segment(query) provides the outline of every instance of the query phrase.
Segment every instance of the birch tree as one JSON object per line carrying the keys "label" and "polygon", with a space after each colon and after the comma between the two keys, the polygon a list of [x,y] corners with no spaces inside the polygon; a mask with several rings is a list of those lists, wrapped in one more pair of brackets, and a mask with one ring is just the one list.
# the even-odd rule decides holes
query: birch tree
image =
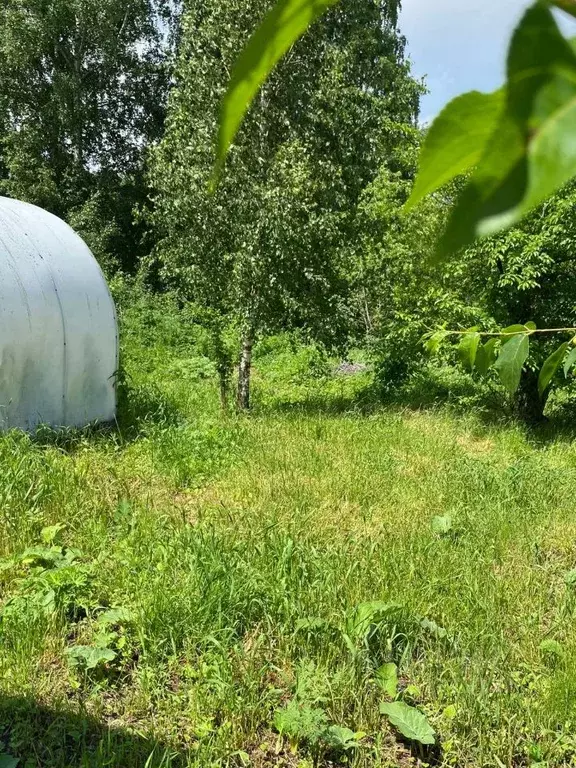
{"label": "birch tree", "polygon": [[[236,56],[271,3],[248,0],[191,0],[183,20],[175,86],[170,103],[165,136],[153,157],[152,182],[156,189],[154,226],[161,240],[156,253],[165,277],[180,290],[183,297],[209,307],[220,320],[213,328],[232,323],[239,333],[237,405],[242,409],[249,407],[251,354],[254,343],[263,333],[288,328],[302,328],[316,338],[332,345],[345,338],[348,295],[347,261],[350,241],[355,235],[355,214],[360,195],[416,120],[419,90],[404,60],[404,42],[397,29],[397,0],[345,0],[295,45],[260,92],[233,146],[228,166],[214,195],[209,192],[220,106]],[[223,360],[222,376],[230,375]]]}

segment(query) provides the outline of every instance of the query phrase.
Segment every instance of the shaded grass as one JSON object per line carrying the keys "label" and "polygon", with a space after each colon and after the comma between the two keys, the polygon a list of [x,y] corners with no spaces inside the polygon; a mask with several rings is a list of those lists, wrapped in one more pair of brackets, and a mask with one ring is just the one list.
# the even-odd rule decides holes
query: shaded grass
{"label": "shaded grass", "polygon": [[[496,424],[446,410],[378,409],[366,393],[371,374],[333,378],[313,351],[272,350],[257,362],[256,410],[252,418],[221,417],[208,364],[185,349],[142,349],[132,340],[126,355],[129,389],[118,429],[89,431],[63,437],[11,434],[0,438],[1,595],[0,650],[0,749],[18,756],[26,766],[312,766],[312,752],[303,741],[293,754],[272,729],[274,713],[292,699],[325,711],[329,722],[368,733],[355,754],[320,754],[319,765],[391,766],[423,759],[443,765],[569,765],[576,754],[576,669],[575,592],[568,574],[576,565],[576,451],[569,436],[534,435],[513,424]],[[398,665],[405,699],[426,713],[438,734],[440,749],[429,754],[406,748],[377,712],[384,695],[374,679],[379,664],[392,661]],[[116,659],[90,672],[69,665],[67,648],[103,644],[100,616],[112,606],[130,612],[108,632]],[[372,628],[369,637],[346,642],[346,627],[357,605],[369,600],[397,601],[402,607]],[[18,555],[38,545],[70,559],[57,567]],[[450,528],[444,535],[433,532],[434,516],[450,516]],[[445,636],[422,625],[422,617],[447,631]]]}

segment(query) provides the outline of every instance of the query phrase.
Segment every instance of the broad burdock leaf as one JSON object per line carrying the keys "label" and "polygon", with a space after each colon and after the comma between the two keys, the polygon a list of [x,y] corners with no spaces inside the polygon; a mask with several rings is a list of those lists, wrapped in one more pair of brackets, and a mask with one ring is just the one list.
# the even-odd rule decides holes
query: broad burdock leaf
{"label": "broad burdock leaf", "polygon": [[510,394],[514,394],[517,390],[520,383],[522,371],[529,354],[529,339],[528,334],[519,334],[509,338],[502,346],[495,364],[495,367],[498,372],[501,382]]}
{"label": "broad burdock leaf", "polygon": [[64,650],[71,666],[79,666],[83,667],[87,670],[95,669],[99,666],[112,661],[116,658],[116,653],[112,650],[108,648],[100,648],[89,646],[73,646]]}
{"label": "broad burdock leaf", "polygon": [[380,704],[380,712],[388,717],[391,724],[407,739],[418,742],[425,745],[431,745],[435,744],[435,733],[425,716],[417,709],[402,702],[385,702]]}
{"label": "broad burdock leaf", "polygon": [[565,342],[548,357],[541,368],[538,380],[538,389],[540,397],[542,397],[562,363],[569,347],[569,343]]}
{"label": "broad burdock leaf", "polygon": [[563,370],[565,377],[568,377],[569,373],[573,367],[576,363],[576,347],[574,347],[568,354],[564,362]]}
{"label": "broad burdock leaf", "polygon": [[395,698],[397,693],[398,681],[398,669],[395,663],[384,663],[376,672],[375,677],[378,684],[385,693],[391,698]]}
{"label": "broad burdock leaf", "polygon": [[465,368],[469,371],[473,371],[475,364],[477,352],[481,337],[479,333],[475,329],[471,329],[471,332],[464,335],[461,340],[458,347],[458,354],[461,361]]}
{"label": "broad burdock leaf", "polygon": [[488,94],[473,91],[459,96],[449,103],[439,114],[426,134],[419,158],[419,171],[411,195],[405,206],[407,211],[414,207],[423,197],[439,188],[457,176],[477,165],[496,126],[504,105],[504,91],[500,90],[494,93]]}
{"label": "broad burdock leaf", "polygon": [[245,114],[260,88],[279,61],[289,49],[316,20],[339,0],[279,0],[255,31],[240,55],[233,69],[229,86],[222,103],[213,183],[216,183],[227,154]]}
{"label": "broad burdock leaf", "polygon": [[437,639],[445,639],[448,633],[447,633],[446,629],[437,624],[436,622],[427,618],[423,618],[420,623],[423,630],[424,630]]}
{"label": "broad burdock leaf", "polygon": [[105,625],[110,625],[130,623],[134,620],[133,614],[126,608],[119,607],[109,609],[101,613],[97,617],[97,623]]}
{"label": "broad burdock leaf", "polygon": [[484,344],[479,345],[476,356],[475,365],[477,372],[481,375],[486,375],[488,371],[495,363],[497,356],[496,348],[499,340],[495,337],[490,339]]}
{"label": "broad burdock leaf", "polygon": [[44,527],[40,532],[40,537],[43,543],[47,545],[53,543],[57,536],[59,532],[65,528],[65,526],[61,524],[58,524],[50,526]]}
{"label": "broad burdock leaf", "polygon": [[386,603],[382,601],[369,601],[360,604],[353,610],[346,623],[346,632],[349,637],[358,640],[362,640],[366,637],[372,626],[376,625],[389,615],[403,610],[403,605],[396,603]]}
{"label": "broad burdock leaf", "polygon": [[346,727],[331,724],[325,732],[323,738],[327,745],[336,750],[347,750],[359,748],[361,739],[367,735],[363,732],[355,732]]}

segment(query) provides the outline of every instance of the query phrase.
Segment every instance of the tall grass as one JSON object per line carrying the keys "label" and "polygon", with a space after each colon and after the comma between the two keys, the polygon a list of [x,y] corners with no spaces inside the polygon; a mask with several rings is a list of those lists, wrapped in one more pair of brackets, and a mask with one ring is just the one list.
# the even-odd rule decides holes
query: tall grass
{"label": "tall grass", "polygon": [[[127,381],[119,429],[27,436],[15,432],[0,438],[1,595],[0,650],[0,751],[20,758],[19,766],[299,766],[325,765],[388,766],[420,761],[442,765],[474,766],[569,765],[576,759],[576,575],[576,450],[568,436],[528,434],[515,424],[490,424],[473,415],[456,415],[446,410],[377,409],[367,397],[371,373],[336,378],[318,351],[287,348],[280,340],[263,351],[256,363],[256,410],[250,418],[221,417],[211,366],[178,328],[169,343],[152,330],[144,345],[139,338],[147,306],[123,312]],[[398,665],[403,698],[426,714],[438,735],[438,748],[426,751],[403,742],[378,712],[384,695],[375,672],[386,661]],[[303,711],[324,711],[327,722],[365,733],[354,750],[315,750],[310,738],[283,739],[274,727],[275,714],[295,700]],[[349,637],[355,607],[372,600],[399,603],[397,610],[373,624],[367,636]],[[115,657],[85,668],[77,648],[111,650]]]}

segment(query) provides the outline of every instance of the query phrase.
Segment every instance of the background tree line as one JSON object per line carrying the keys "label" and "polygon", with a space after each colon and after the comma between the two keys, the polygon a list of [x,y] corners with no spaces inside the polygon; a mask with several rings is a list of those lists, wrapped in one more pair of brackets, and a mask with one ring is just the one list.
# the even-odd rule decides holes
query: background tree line
{"label": "background tree line", "polygon": [[[363,346],[375,361],[382,389],[393,389],[423,365],[422,334],[442,323],[464,328],[482,323],[487,328],[517,321],[574,325],[573,259],[575,189],[571,185],[510,231],[460,252],[439,269],[429,258],[462,182],[434,194],[409,216],[400,211],[411,190],[421,136],[417,107],[423,86],[412,77],[398,24],[399,0],[341,0],[293,48],[264,87],[237,138],[226,172],[215,194],[208,193],[220,103],[239,50],[272,3],[249,0],[187,0],[183,6],[167,0],[6,0],[0,11],[0,192],[43,206],[68,220],[85,238],[107,273],[139,274],[153,291],[173,291],[195,321],[207,330],[220,377],[222,400],[226,402],[234,366],[238,366],[238,406],[248,408],[252,348],[264,335],[292,329],[342,355],[350,346]],[[530,372],[546,354],[547,344],[535,344],[517,401],[525,416],[541,416],[543,405]]]}

